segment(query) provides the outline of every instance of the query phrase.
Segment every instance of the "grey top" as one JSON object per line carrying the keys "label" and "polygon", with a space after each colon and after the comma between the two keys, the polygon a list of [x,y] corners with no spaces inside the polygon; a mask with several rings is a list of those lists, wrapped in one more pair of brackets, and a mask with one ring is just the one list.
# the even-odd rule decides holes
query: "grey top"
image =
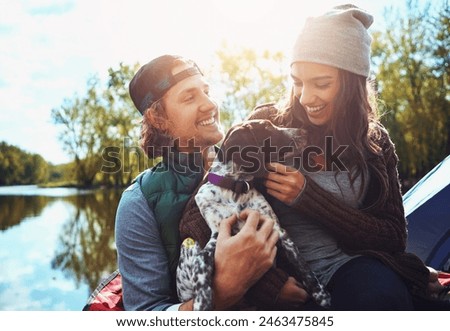
{"label": "grey top", "polygon": [[119,269],[122,276],[124,306],[126,310],[176,310],[179,303],[171,299],[170,277],[168,260],[153,211],[149,207],[138,185],[134,182],[122,195],[117,211],[115,228]]}
{"label": "grey top", "polygon": [[[337,270],[344,264],[355,257],[347,254],[340,248],[336,240],[319,224],[302,217],[298,217],[287,222],[283,222],[283,226],[290,236],[321,282],[326,285]],[[352,188],[347,172],[340,172],[336,173],[331,171],[318,171],[320,172],[310,173],[308,180],[312,180],[325,190],[329,192],[337,199],[355,208],[359,207],[362,201],[358,196],[359,191],[361,184],[361,176],[355,179]],[[364,197],[366,186],[363,191],[362,197]],[[301,195],[297,199],[301,199]]]}

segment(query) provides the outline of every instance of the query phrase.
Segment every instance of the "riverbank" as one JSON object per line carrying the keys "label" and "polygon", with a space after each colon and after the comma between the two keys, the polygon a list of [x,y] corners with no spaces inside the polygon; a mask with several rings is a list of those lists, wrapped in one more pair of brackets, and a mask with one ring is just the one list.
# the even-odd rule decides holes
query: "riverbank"
{"label": "riverbank", "polygon": [[0,186],[0,253],[0,263],[2,270],[0,293],[0,310],[43,310],[48,311],[81,310],[89,295],[104,276],[117,268],[114,241],[114,231],[115,213],[122,192],[111,190],[85,190],[72,187],[63,187],[41,188],[35,185]]}
{"label": "riverbank", "polygon": [[102,184],[88,185],[90,186],[82,185],[78,184],[74,182],[50,182],[46,183],[41,183],[36,185],[40,188],[71,188],[83,190],[107,189],[119,189],[126,188],[129,184],[122,186],[108,185]]}

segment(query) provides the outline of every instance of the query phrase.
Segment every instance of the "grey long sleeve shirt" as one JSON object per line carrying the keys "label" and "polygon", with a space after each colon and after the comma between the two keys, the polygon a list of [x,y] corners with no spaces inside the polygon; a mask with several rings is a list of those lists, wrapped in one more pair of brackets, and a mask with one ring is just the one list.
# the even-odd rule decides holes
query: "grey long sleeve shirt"
{"label": "grey long sleeve shirt", "polygon": [[153,212],[149,207],[138,185],[135,183],[125,190],[121,198],[117,211],[115,229],[119,269],[122,276],[124,306],[126,310],[174,310],[178,308],[180,302],[175,302],[171,296],[170,277],[167,255],[164,249],[157,223]]}

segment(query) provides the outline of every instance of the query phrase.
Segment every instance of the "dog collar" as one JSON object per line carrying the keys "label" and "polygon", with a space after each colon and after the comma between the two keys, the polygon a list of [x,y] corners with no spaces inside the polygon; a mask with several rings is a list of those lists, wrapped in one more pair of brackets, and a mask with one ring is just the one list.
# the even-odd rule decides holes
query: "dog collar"
{"label": "dog collar", "polygon": [[231,190],[236,193],[239,194],[246,193],[251,190],[250,189],[254,188],[253,181],[237,180],[227,176],[221,176],[213,173],[209,173],[208,176],[208,180],[211,184],[227,189]]}

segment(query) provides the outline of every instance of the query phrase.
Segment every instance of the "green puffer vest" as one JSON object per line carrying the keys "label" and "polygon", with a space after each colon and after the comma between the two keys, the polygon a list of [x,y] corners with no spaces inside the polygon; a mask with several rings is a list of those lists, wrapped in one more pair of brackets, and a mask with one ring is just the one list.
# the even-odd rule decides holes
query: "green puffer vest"
{"label": "green puffer vest", "polygon": [[175,275],[180,253],[180,244],[179,223],[186,204],[188,200],[203,178],[203,159],[201,153],[186,154],[171,150],[165,158],[151,169],[147,170],[142,173],[135,179],[155,216],[168,258],[170,272],[173,277]]}

